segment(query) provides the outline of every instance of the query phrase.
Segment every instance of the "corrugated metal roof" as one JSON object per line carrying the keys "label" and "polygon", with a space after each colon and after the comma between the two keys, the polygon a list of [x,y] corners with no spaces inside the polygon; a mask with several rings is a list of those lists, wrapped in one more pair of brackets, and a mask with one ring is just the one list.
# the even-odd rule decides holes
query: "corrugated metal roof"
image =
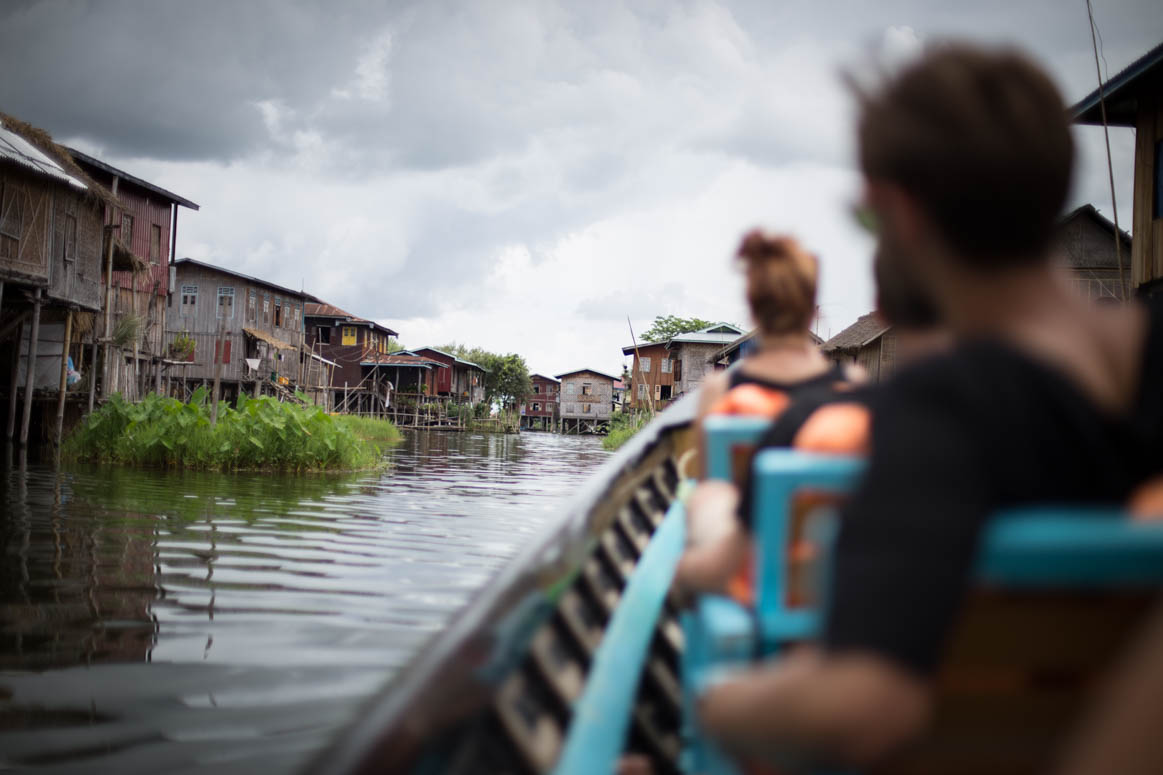
{"label": "corrugated metal roof", "polygon": [[890,329],[889,325],[885,323],[874,313],[868,313],[827,341],[821,348],[824,352],[831,352],[836,350],[857,349],[870,343]]}
{"label": "corrugated metal roof", "polygon": [[372,360],[367,360],[361,361],[361,365],[372,366],[378,365],[418,367],[427,368],[437,367],[442,368],[448,368],[448,365],[419,356],[394,354],[389,355],[375,354]]}
{"label": "corrugated metal roof", "polygon": [[[304,292],[293,290],[258,277],[251,276],[229,269],[189,258],[181,258],[172,263],[176,266],[190,265],[205,268],[265,286],[274,290],[293,296],[305,297]],[[307,301],[304,305],[306,311]]]}
{"label": "corrugated metal roof", "polygon": [[149,182],[132,175],[105,162],[75,149],[65,146],[60,146],[66,151],[80,164],[87,164],[140,187],[146,189],[180,205],[196,211],[200,209],[196,203]]}
{"label": "corrugated metal roof", "polygon": [[590,368],[583,368],[566,372],[556,375],[557,379],[558,379],[575,374],[586,372],[590,372],[609,379],[616,382],[619,378],[598,370]]}
{"label": "corrugated metal roof", "polygon": [[[1148,83],[1147,78],[1163,73],[1163,43],[1160,43],[1107,81],[1102,88],[1102,97],[1105,104],[1108,124],[1112,126],[1136,126],[1139,92],[1153,94],[1158,85]],[[1100,91],[1096,89],[1069,109],[1076,123],[1095,125],[1101,125]]]}
{"label": "corrugated metal roof", "polygon": [[[397,332],[372,320],[361,318],[331,304],[317,300],[313,302],[309,301],[304,303],[304,316],[344,318],[349,323],[360,325],[367,325],[382,330],[390,336],[398,336]],[[308,298],[317,298],[307,294],[303,294]]]}
{"label": "corrugated metal roof", "polygon": [[88,186],[82,181],[66,172],[63,167],[0,121],[0,158],[8,159],[40,173],[68,183],[80,190],[88,190]]}

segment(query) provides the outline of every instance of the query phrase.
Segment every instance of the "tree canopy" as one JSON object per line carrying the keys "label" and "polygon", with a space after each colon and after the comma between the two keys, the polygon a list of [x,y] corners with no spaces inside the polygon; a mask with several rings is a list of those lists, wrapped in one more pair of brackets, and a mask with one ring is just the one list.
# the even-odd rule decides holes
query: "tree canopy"
{"label": "tree canopy", "polygon": [[650,328],[642,334],[643,341],[650,343],[665,342],[677,335],[698,331],[713,325],[715,321],[710,321],[698,318],[683,318],[673,315],[656,316]]}
{"label": "tree canopy", "polygon": [[490,352],[481,348],[453,343],[439,348],[466,361],[474,363],[486,369],[483,381],[486,402],[491,403],[497,400],[503,407],[511,405],[532,392],[532,385],[527,365],[522,357],[513,353],[503,355]]}

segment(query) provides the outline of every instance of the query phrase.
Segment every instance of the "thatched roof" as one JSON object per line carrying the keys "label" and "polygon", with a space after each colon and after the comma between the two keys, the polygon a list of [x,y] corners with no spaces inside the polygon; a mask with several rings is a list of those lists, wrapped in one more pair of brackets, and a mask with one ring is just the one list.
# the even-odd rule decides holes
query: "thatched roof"
{"label": "thatched roof", "polygon": [[82,182],[88,188],[88,193],[109,206],[116,207],[118,203],[112,193],[92,179],[74,160],[68,151],[54,141],[48,132],[0,111],[0,122],[4,127],[24,140],[45,155],[54,163],[63,169],[66,174]]}
{"label": "thatched roof", "polygon": [[874,341],[892,327],[886,323],[874,312],[861,316],[858,320],[824,343],[821,349],[825,352],[831,352],[839,350],[856,350]]}

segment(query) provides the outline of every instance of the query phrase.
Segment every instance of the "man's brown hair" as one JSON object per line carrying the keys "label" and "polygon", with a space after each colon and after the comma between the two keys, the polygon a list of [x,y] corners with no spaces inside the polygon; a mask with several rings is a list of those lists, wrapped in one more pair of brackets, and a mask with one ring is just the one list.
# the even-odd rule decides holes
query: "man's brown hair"
{"label": "man's brown hair", "polygon": [[863,94],[858,130],[860,162],[866,177],[894,182],[909,192],[934,221],[948,244],[963,260],[981,267],[996,267],[1016,259],[1036,260],[1047,252],[1057,218],[1069,190],[1073,158],[1073,144],[1061,95],[1046,73],[1018,51],[1007,49],[988,50],[964,44],[946,44],[933,48],[873,94]]}

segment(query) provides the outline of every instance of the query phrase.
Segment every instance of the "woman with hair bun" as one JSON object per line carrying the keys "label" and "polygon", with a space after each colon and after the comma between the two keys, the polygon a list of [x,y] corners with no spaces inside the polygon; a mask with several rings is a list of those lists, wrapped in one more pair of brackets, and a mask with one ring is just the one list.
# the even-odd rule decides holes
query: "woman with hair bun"
{"label": "woman with hair bun", "polygon": [[[806,400],[817,401],[865,381],[862,369],[833,364],[821,353],[809,330],[816,311],[818,260],[791,237],[754,230],[744,236],[736,255],[746,275],[746,295],[757,329],[757,349],[734,368],[708,379],[702,388],[697,426],[702,443],[702,421],[709,415],[761,416],[774,421],[791,405]],[[703,481],[688,500],[688,541],[691,545],[681,561],[676,578],[680,586],[690,589],[721,589],[734,569],[744,565],[748,540],[734,516],[739,504],[739,489],[730,482]]]}
{"label": "woman with hair bun", "polygon": [[758,349],[734,369],[708,380],[704,386],[700,405],[699,420],[710,414],[757,415],[775,417],[802,392],[831,388],[838,382],[863,381],[863,375],[856,371],[831,364],[818,349],[810,333],[810,327],[815,316],[819,261],[790,236],[769,234],[757,229],[745,235],[735,255],[746,273],[746,295],[757,332]]}

